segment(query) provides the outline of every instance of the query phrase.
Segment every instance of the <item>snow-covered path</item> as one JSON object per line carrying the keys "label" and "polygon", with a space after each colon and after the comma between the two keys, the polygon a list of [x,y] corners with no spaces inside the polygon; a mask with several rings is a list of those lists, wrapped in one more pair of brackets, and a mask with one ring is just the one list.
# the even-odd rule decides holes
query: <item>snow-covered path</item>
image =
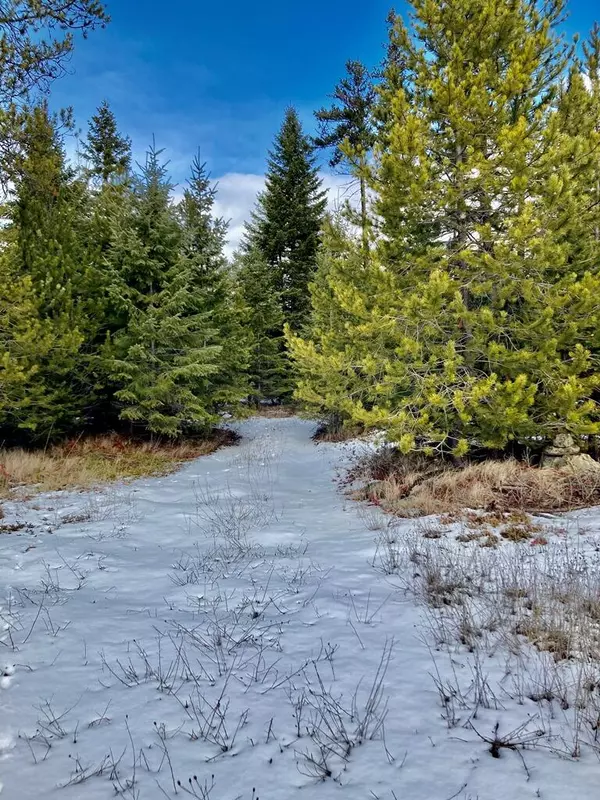
{"label": "snow-covered path", "polygon": [[[209,800],[294,800],[302,797],[326,800],[343,795],[350,800],[447,800],[452,797],[486,800],[596,798],[598,762],[574,764],[538,750],[528,754],[529,781],[517,752],[494,760],[472,730],[446,729],[431,673],[434,664],[423,638],[419,609],[372,567],[377,533],[368,528],[358,506],[342,497],[333,479],[344,448],[311,443],[312,424],[295,419],[253,419],[241,425],[242,443],[189,464],[172,476],[141,481],[108,492],[46,496],[7,511],[32,524],[32,529],[0,536],[0,601],[5,627],[0,657],[9,666],[0,688],[0,777],[3,800],[41,800],[52,797],[102,799],[120,796],[145,800],[193,796]],[[489,711],[480,719],[482,729],[491,730],[499,714]],[[518,724],[528,712],[523,708],[507,712]],[[330,751],[325,764],[319,756],[319,743]]]}

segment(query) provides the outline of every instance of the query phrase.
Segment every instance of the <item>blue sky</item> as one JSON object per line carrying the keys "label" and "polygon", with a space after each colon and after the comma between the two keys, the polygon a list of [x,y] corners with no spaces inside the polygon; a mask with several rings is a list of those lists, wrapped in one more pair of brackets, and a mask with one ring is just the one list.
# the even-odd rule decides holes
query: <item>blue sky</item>
{"label": "blue sky", "polygon": [[[259,186],[267,152],[287,105],[295,105],[308,129],[312,124],[312,110],[327,102],[327,96],[343,72],[346,59],[355,58],[374,65],[381,59],[386,32],[385,19],[392,0],[309,0],[302,2],[258,0],[228,0],[211,3],[195,0],[105,0],[112,21],[105,30],[92,33],[86,41],[79,41],[69,66],[69,74],[53,85],[52,104],[56,107],[73,105],[78,125],[85,129],[89,117],[104,98],[110,102],[122,129],[132,137],[135,151],[141,157],[153,134],[171,161],[170,168],[174,181],[183,182],[191,159],[199,147],[214,176],[220,178],[222,212],[231,217],[233,227],[240,225]],[[591,0],[571,0],[568,30],[587,33],[596,15]],[[330,179],[336,187],[340,180]]]}
{"label": "blue sky", "polygon": [[189,157],[199,145],[216,175],[231,172],[262,172],[266,150],[281,121],[285,106],[293,103],[309,125],[314,108],[322,104],[343,71],[345,60],[352,57],[371,61],[379,59],[385,35],[385,19],[390,0],[369,0],[368,6],[347,0],[306,0],[302,3],[229,0],[212,4],[196,0],[146,0],[143,4],[129,0],[106,0],[112,19],[108,29],[92,34],[86,42],[79,42],[69,68],[73,72],[53,87],[54,103],[73,105],[81,126],[103,97],[110,101],[122,125],[142,148],[154,132],[159,144],[173,150],[173,158]]}

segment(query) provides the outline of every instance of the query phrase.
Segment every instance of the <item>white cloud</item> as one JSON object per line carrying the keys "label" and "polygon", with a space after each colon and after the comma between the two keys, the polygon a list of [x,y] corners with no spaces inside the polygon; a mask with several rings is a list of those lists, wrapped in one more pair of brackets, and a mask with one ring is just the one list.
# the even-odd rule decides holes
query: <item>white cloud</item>
{"label": "white cloud", "polygon": [[249,219],[258,194],[264,187],[264,176],[250,173],[228,173],[217,179],[217,193],[214,211],[216,216],[222,217],[229,222],[228,234],[227,255],[231,256],[240,243],[244,230],[245,222]]}
{"label": "white cloud", "polygon": [[[217,179],[217,195],[215,205],[215,214],[229,221],[227,256],[231,255],[239,245],[243,235],[245,222],[249,219],[258,194],[264,187],[264,175],[245,173],[228,173]],[[348,199],[352,200],[355,194],[355,187],[347,176],[336,175],[327,173],[321,173],[322,184],[328,193],[328,205],[332,210]]]}

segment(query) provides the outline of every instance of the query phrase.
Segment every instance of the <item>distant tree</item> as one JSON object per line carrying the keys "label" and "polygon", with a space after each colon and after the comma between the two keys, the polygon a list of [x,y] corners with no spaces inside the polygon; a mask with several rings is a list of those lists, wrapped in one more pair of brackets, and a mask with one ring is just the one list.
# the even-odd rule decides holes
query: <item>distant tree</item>
{"label": "distant tree", "polygon": [[346,66],[346,74],[336,86],[332,95],[333,105],[328,108],[323,107],[315,112],[315,116],[319,123],[319,133],[313,140],[315,147],[332,150],[328,165],[335,169],[341,167],[350,172],[358,179],[360,188],[360,220],[363,248],[368,247],[368,230],[369,222],[367,204],[368,157],[374,146],[376,134],[373,115],[377,94],[372,75],[360,61],[347,61]]}
{"label": "distant tree", "polygon": [[192,163],[191,174],[178,209],[178,213],[182,230],[182,256],[190,272],[190,289],[197,297],[198,311],[202,312],[215,333],[214,343],[220,347],[218,363],[220,369],[211,377],[211,385],[207,389],[207,401],[214,407],[223,404],[236,403],[248,394],[247,371],[249,355],[248,335],[245,328],[244,309],[224,253],[228,224],[223,218],[215,217],[214,208],[217,191],[204,164],[196,157]]}
{"label": "distant tree", "polygon": [[237,256],[237,282],[242,299],[247,309],[246,324],[250,339],[250,354],[248,372],[250,387],[250,399],[254,403],[266,400],[282,399],[289,396],[292,386],[290,364],[287,357],[283,332],[283,314],[280,295],[275,285],[274,274],[261,252],[255,247]]}
{"label": "distant tree", "polygon": [[320,230],[326,205],[326,194],[322,187],[309,140],[304,133],[296,111],[289,108],[268,160],[265,190],[260,195],[247,233],[247,244],[250,250],[257,249],[273,273],[273,284],[281,299],[284,319],[293,329],[299,329],[306,321],[310,312],[309,282],[315,270]]}
{"label": "distant tree", "polygon": [[81,151],[88,165],[86,172],[92,179],[103,185],[113,182],[122,181],[128,174],[131,164],[131,140],[119,133],[115,116],[106,100],[99,107],[96,114],[91,118],[86,139],[82,144]]}

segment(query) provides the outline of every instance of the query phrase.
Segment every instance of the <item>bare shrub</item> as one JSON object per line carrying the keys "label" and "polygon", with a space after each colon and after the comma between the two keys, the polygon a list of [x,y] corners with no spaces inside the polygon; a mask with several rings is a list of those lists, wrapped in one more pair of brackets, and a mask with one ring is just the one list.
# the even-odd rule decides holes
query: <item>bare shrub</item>
{"label": "bare shrub", "polygon": [[252,544],[248,534],[253,530],[259,530],[267,526],[276,517],[271,492],[258,481],[249,484],[247,491],[237,492],[229,486],[214,491],[208,484],[195,486],[196,512],[189,522],[205,536],[212,537],[214,541],[226,542],[233,549],[243,553],[249,550]]}
{"label": "bare shrub", "polygon": [[305,683],[300,692],[289,696],[293,703],[298,735],[307,734],[311,741],[311,748],[297,754],[300,758],[298,768],[304,774],[319,781],[334,776],[334,769],[342,767],[348,760],[353,749],[366,742],[383,736],[387,707],[384,690],[384,681],[390,662],[394,645],[393,640],[386,640],[380,661],[366,694],[361,699],[361,682],[357,687],[348,706],[341,697],[334,695],[323,679],[316,662],[312,663],[312,671],[305,669],[302,673]]}

